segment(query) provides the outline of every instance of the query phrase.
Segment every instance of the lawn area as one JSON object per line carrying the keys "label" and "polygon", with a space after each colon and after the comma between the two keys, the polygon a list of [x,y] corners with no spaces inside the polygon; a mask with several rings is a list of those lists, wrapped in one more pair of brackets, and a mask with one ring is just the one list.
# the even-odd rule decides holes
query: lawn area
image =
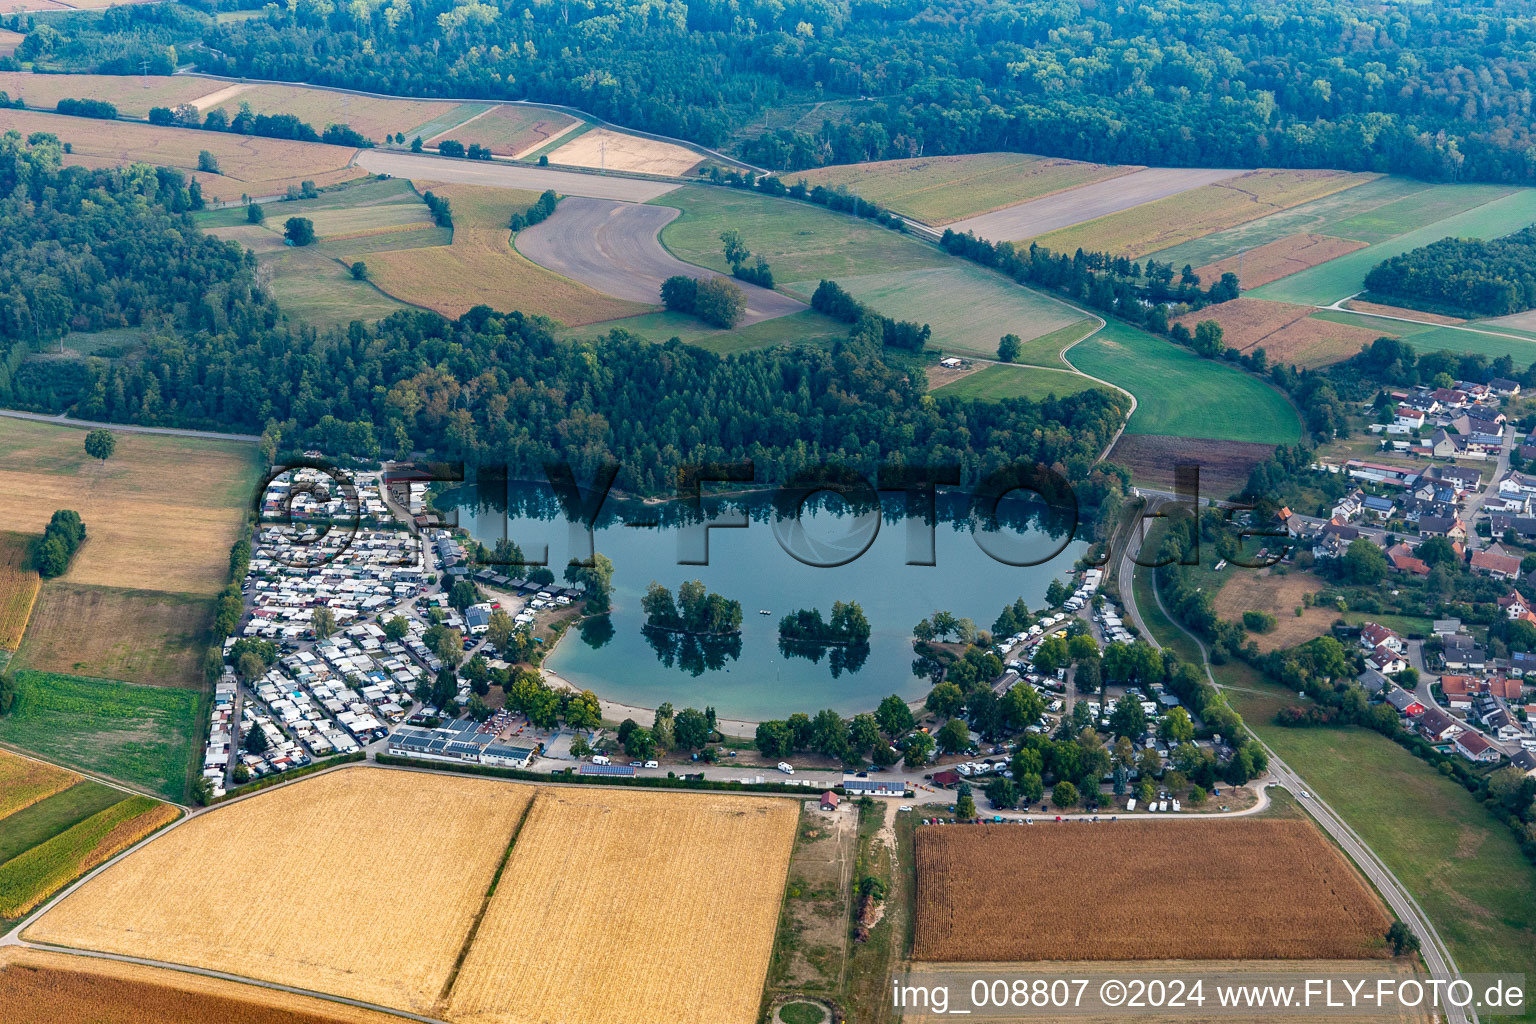
{"label": "lawn area", "polygon": [[684,342],[724,355],[780,345],[809,345],[828,344],[848,336],[849,326],[810,310],[806,310],[730,330],[719,330],[708,326],[694,316],[666,311],[589,325],[578,336],[584,338],[598,337],[609,329],[621,329],[654,342],[665,342],[675,337]]}
{"label": "lawn area", "polygon": [[860,164],[830,166],[785,175],[786,180],[804,180],[811,186],[821,185],[843,189],[892,210],[931,225],[941,225],[1136,170],[1134,166],[1112,166],[1014,153],[984,153],[882,161]]}
{"label": "lawn area", "polygon": [[0,718],[0,741],[55,761],[132,783],[174,800],[185,798],[205,701],[201,694],[185,689],[140,686],[111,681],[22,669],[15,674],[18,694],[12,713]]}
{"label": "lawn area", "polygon": [[950,266],[951,259],[936,249],[890,230],[806,203],[720,187],[685,186],[652,200],[652,204],[680,209],[681,215],[662,230],[660,240],[679,259],[729,274],[730,269],[722,254],[721,233],[729,228],[739,231],[747,248],[769,260],[777,282],[808,281],[813,289],[820,279],[846,280],[856,276]]}
{"label": "lawn area", "polygon": [[[1372,230],[1357,232],[1375,237],[1382,231],[1419,224],[1425,225],[1248,292],[1254,297],[1308,305],[1327,305],[1363,290],[1364,275],[1381,261],[1446,237],[1488,238],[1508,234],[1536,222],[1536,189],[1523,189],[1425,224],[1428,217],[1419,212],[1420,197],[1410,197],[1398,202],[1404,205],[1395,213],[1390,210],[1399,203],[1375,211]],[[1333,232],[1343,234],[1350,221],[1336,226]],[[1506,190],[1496,189],[1489,196]]]}
{"label": "lawn area", "polygon": [[1139,404],[1126,430],[1131,433],[1288,444],[1301,440],[1302,427],[1294,408],[1281,393],[1256,378],[1223,362],[1204,359],[1173,343],[1118,322],[1113,322],[1071,350],[1067,357],[1078,369],[1124,388],[1135,395]]}
{"label": "lawn area", "polygon": [[[1013,333],[1028,342],[1071,328],[1083,321],[1082,313],[1041,293],[1020,286],[992,272],[957,260],[948,260],[946,266],[932,268],[837,278],[838,284],[862,302],[891,318],[929,324],[933,331],[929,345],[947,353],[996,359],[998,342],[1004,334]],[[1056,367],[1063,365],[1056,354],[1067,341],[1052,341],[1038,347],[1027,345],[1018,361]],[[819,282],[805,279],[787,287],[808,299]]]}
{"label": "lawn area", "polygon": [[1072,373],[1027,366],[993,364],[933,390],[935,395],[978,401],[996,402],[1004,399],[1021,397],[1039,401],[1051,395],[1063,397],[1100,386],[1089,378]]}
{"label": "lawn area", "polygon": [[[1517,972],[1536,977],[1536,870],[1525,860],[1507,829],[1458,784],[1440,775],[1396,743],[1372,731],[1360,729],[1286,729],[1272,724],[1282,698],[1229,690],[1229,700],[1261,737],[1317,791],[1358,833],[1416,897],[1443,938],[1462,972]],[[1215,669],[1218,681],[1233,678],[1226,665]]]}
{"label": "lawn area", "polygon": [[89,780],[81,780],[65,790],[7,817],[4,829],[0,831],[0,864],[70,828],[89,817],[123,800],[126,795],[120,790]]}

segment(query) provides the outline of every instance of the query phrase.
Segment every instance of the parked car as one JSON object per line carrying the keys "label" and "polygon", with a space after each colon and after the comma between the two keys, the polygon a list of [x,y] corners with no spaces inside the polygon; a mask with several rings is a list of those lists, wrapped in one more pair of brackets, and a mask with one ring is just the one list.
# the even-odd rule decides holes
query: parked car
{"label": "parked car", "polygon": [[781,772],[790,775],[794,775],[795,769],[788,762],[778,762],[777,769]]}

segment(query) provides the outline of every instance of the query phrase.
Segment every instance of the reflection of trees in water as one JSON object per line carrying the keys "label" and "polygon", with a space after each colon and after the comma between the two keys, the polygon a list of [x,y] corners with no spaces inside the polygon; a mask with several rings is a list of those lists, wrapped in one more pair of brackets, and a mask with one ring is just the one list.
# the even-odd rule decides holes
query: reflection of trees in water
{"label": "reflection of trees in water", "polygon": [[642,626],[642,634],[655,653],[659,661],[667,668],[677,667],[696,677],[707,670],[717,671],[725,667],[726,662],[739,660],[743,641],[740,634],[712,636],[678,633]]}
{"label": "reflection of trees in water", "polygon": [[583,642],[593,649],[598,649],[609,643],[615,637],[615,628],[609,615],[588,616],[581,621],[578,628],[580,636]]}
{"label": "reflection of trees in water", "polygon": [[831,674],[834,679],[838,678],[845,672],[852,674],[862,669],[871,651],[870,644],[866,642],[832,645],[826,645],[804,642],[788,641],[781,638],[778,644],[781,655],[787,658],[796,657],[808,660],[819,665],[824,656],[828,658]]}

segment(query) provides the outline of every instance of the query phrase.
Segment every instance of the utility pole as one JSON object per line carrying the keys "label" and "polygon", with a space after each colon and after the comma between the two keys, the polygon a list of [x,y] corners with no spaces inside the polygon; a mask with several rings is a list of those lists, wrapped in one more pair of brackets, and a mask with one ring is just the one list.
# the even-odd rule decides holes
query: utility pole
{"label": "utility pole", "polygon": [[606,168],[606,136],[600,139],[600,172],[605,172]]}
{"label": "utility pole", "polygon": [[149,87],[148,76],[149,62],[146,58],[140,61],[142,86],[147,90]]}

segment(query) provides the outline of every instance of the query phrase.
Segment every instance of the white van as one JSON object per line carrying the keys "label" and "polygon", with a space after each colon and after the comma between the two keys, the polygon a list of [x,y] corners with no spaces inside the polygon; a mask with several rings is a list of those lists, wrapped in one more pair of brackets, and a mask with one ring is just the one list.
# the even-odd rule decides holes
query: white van
{"label": "white van", "polygon": [[605,755],[597,754],[592,756],[591,760],[594,765],[609,765],[611,762],[610,758]]}
{"label": "white van", "polygon": [[779,762],[777,766],[778,770],[786,774],[793,775],[795,770],[794,770],[793,766],[786,762]]}
{"label": "white van", "polygon": [[644,764],[645,769],[654,769],[659,768],[659,762],[655,760],[647,760]]}

